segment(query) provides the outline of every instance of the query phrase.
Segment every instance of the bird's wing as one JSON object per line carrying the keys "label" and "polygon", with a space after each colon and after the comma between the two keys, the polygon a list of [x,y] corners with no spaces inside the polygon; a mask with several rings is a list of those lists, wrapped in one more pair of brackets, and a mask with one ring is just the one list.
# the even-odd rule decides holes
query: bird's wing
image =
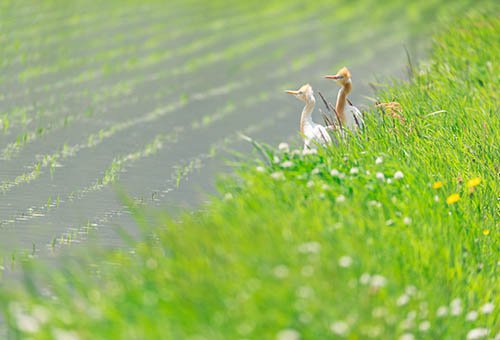
{"label": "bird's wing", "polygon": [[362,112],[356,107],[351,105],[349,108],[354,118],[355,123],[358,128],[359,128],[363,127],[364,123],[363,116]]}
{"label": "bird's wing", "polygon": [[330,135],[327,130],[324,126],[317,124],[315,130],[315,134],[318,141],[322,143],[327,143],[331,142],[331,138]]}

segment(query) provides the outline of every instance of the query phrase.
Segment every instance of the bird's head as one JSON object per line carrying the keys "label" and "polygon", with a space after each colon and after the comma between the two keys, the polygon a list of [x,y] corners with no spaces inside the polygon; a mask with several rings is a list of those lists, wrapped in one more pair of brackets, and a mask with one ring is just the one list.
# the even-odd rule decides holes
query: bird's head
{"label": "bird's head", "polygon": [[351,75],[349,71],[346,67],[342,67],[335,75],[327,75],[323,78],[336,80],[338,84],[342,86],[346,84],[351,82]]}
{"label": "bird's head", "polygon": [[286,93],[294,95],[295,97],[304,102],[310,100],[313,96],[313,92],[312,87],[308,84],[306,84],[302,86],[297,90],[287,90]]}

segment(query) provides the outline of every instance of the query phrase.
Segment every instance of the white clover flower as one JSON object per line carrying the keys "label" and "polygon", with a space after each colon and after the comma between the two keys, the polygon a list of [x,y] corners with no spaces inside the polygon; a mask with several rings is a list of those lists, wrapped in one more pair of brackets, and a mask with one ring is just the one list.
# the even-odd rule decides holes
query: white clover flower
{"label": "white clover flower", "polygon": [[406,333],[402,334],[399,338],[399,340],[414,340],[415,338],[413,334],[409,333]]}
{"label": "white clover flower", "polygon": [[351,266],[353,261],[351,257],[346,255],[340,258],[338,262],[340,267],[346,268]]}
{"label": "white clover flower", "polygon": [[450,303],[451,315],[452,315],[456,316],[461,314],[462,310],[461,300],[457,298],[451,301],[453,302]]}
{"label": "white clover flower", "polygon": [[306,185],[309,189],[310,188],[314,186],[314,182],[312,181],[308,181]]}
{"label": "white clover flower", "polygon": [[339,195],[338,197],[337,195],[336,202],[342,203],[340,202],[345,202],[346,199],[344,195]]}
{"label": "white clover flower", "polygon": [[291,161],[286,161],[282,163],[281,166],[281,167],[286,168],[292,167],[295,164]]}
{"label": "white clover flower", "polygon": [[375,161],[375,164],[379,165],[380,164],[383,162],[383,158],[381,157],[377,157]]}
{"label": "white clover flower", "polygon": [[389,226],[390,226],[394,225],[394,221],[391,219],[390,219],[386,221],[386,225]]}
{"label": "white clover flower", "polygon": [[280,151],[287,152],[289,151],[289,144],[285,142],[281,142],[278,146],[278,148]]}
{"label": "white clover flower", "polygon": [[383,307],[377,307],[372,310],[372,316],[375,318],[380,318],[384,317],[387,313],[387,310]]}
{"label": "white clover flower", "polygon": [[280,158],[279,157],[275,155],[273,158],[273,163],[276,163],[274,164],[280,163]]}
{"label": "white clover flower", "polygon": [[410,296],[412,296],[416,294],[417,290],[416,286],[410,285],[405,288],[405,293],[409,295]]}
{"label": "white clover flower", "polygon": [[319,253],[321,249],[321,245],[317,242],[311,241],[313,242],[307,242],[300,245],[299,244],[298,251],[301,253],[309,253],[314,254]]}
{"label": "white clover flower", "polygon": [[314,295],[314,290],[310,287],[306,286],[302,286],[298,288],[297,292],[296,292],[299,297],[305,299],[309,298]]}
{"label": "white clover flower", "polygon": [[370,338],[380,338],[384,330],[384,329],[381,325],[378,325],[374,326],[368,326],[363,328],[363,333],[367,335]]}
{"label": "white clover flower", "polygon": [[408,303],[410,299],[408,295],[404,294],[402,295],[397,299],[396,303],[398,306],[402,306],[407,304]]}
{"label": "white clover flower", "polygon": [[301,155],[302,153],[302,151],[298,149],[293,149],[295,150],[292,150],[291,154],[294,155]]}
{"label": "white clover flower", "polygon": [[386,278],[381,275],[374,275],[373,277],[372,275],[370,282],[370,286],[374,288],[379,288],[385,286],[387,282]]}
{"label": "white clover flower", "polygon": [[489,329],[485,328],[477,328],[470,330],[467,334],[466,339],[469,340],[473,340],[485,338],[489,333]]}
{"label": "white clover flower", "polygon": [[429,330],[431,325],[429,321],[425,320],[426,321],[422,321],[419,325],[419,327],[418,327],[421,332],[425,332]]}
{"label": "white clover flower", "polygon": [[395,171],[394,178],[395,179],[397,179],[398,180],[403,178],[404,176],[404,175],[401,171],[397,171],[396,173]]}
{"label": "white clover flower", "polygon": [[323,184],[322,184],[321,188],[324,190],[328,190],[331,188],[325,183]]}
{"label": "white clover flower", "polygon": [[368,176],[372,173],[368,170],[366,170],[365,174]]}
{"label": "white clover flower", "polygon": [[338,177],[340,173],[339,172],[337,169],[333,169],[330,171],[330,175],[336,177]]}
{"label": "white clover flower", "polygon": [[356,167],[354,167],[350,169],[350,174],[357,174],[359,173],[359,169]]}
{"label": "white clover flower", "polygon": [[363,273],[360,278],[360,283],[364,285],[365,285],[369,283],[371,279],[371,275],[367,273]]}
{"label": "white clover flower", "polygon": [[282,279],[288,276],[289,272],[289,270],[287,266],[283,265],[278,265],[273,269],[273,273],[275,277]]}
{"label": "white clover flower", "polygon": [[376,178],[379,180],[383,181],[385,178],[384,174],[381,172],[377,172],[376,174]]}
{"label": "white clover flower", "polygon": [[370,200],[369,202],[368,200],[368,205],[371,206],[377,207],[381,207],[382,205],[381,203],[375,200]]}
{"label": "white clover flower", "polygon": [[49,321],[50,315],[49,311],[44,307],[39,305],[35,305],[32,309],[33,318],[34,316],[40,323],[41,325]]}
{"label": "white clover flower", "polygon": [[476,320],[478,316],[478,312],[474,310],[471,311],[466,314],[466,320],[468,321],[472,321]]}
{"label": "white clover flower", "polygon": [[297,331],[293,329],[284,329],[277,333],[276,338],[278,340],[299,340],[300,338],[300,333]]}
{"label": "white clover flower", "polygon": [[489,314],[493,312],[494,308],[494,304],[492,303],[487,303],[483,305],[480,310],[482,314]]}
{"label": "white clover flower", "polygon": [[28,333],[33,333],[37,332],[40,326],[39,320],[35,317],[31,316],[25,312],[23,307],[20,303],[16,302],[11,302],[9,305],[9,309],[11,313],[14,317],[17,323],[17,327],[22,331]]}
{"label": "white clover flower", "polygon": [[224,200],[229,200],[233,199],[233,195],[230,193],[226,193],[224,196]]}
{"label": "white clover flower", "polygon": [[257,166],[256,169],[257,172],[262,172],[260,173],[265,172],[265,168],[261,166]]}
{"label": "white clover flower", "polygon": [[434,197],[434,201],[437,202],[439,202],[440,199],[438,195],[435,195]]}
{"label": "white clover flower", "polygon": [[273,172],[271,175],[272,178],[277,180],[281,180],[285,179],[285,177],[283,173],[283,172],[279,171],[281,172]]}
{"label": "white clover flower", "polygon": [[407,319],[409,318],[405,319],[400,323],[399,327],[404,330],[413,328],[415,327],[413,319]]}
{"label": "white clover flower", "polygon": [[390,178],[389,177],[386,181],[387,184],[391,184],[392,183],[392,179]]}
{"label": "white clover flower", "polygon": [[407,216],[407,218],[406,216],[403,220],[403,223],[406,225],[410,225],[412,223],[412,219],[411,218]]}
{"label": "white clover flower", "polygon": [[22,332],[29,333],[35,333],[39,330],[40,326],[39,322],[36,318],[24,313],[20,313],[15,316],[16,318],[17,326]]}
{"label": "white clover flower", "polygon": [[302,153],[304,155],[313,155],[317,154],[317,150],[315,149],[304,149]]}
{"label": "white clover flower", "polygon": [[74,331],[67,330],[56,328],[53,332],[53,338],[56,340],[79,340],[80,338],[76,332]]}
{"label": "white clover flower", "polygon": [[441,306],[437,309],[436,314],[439,317],[443,317],[447,315],[448,313],[448,307],[444,306]]}
{"label": "white clover flower", "polygon": [[312,175],[315,175],[319,173],[320,171],[320,169],[318,168],[314,168],[311,172]]}
{"label": "white clover flower", "polygon": [[342,321],[335,321],[330,325],[330,329],[334,334],[342,336],[346,335],[349,331],[349,326],[346,322]]}

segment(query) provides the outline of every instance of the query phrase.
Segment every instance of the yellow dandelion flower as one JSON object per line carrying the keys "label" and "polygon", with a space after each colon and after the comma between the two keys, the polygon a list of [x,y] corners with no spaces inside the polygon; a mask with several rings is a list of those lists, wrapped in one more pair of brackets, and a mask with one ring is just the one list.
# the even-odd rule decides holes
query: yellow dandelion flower
{"label": "yellow dandelion flower", "polygon": [[438,189],[442,187],[443,185],[444,184],[440,181],[436,181],[438,182],[434,182],[432,185],[433,190],[434,189]]}
{"label": "yellow dandelion flower", "polygon": [[471,188],[476,186],[480,184],[481,183],[481,179],[478,177],[472,179],[467,182],[467,187]]}
{"label": "yellow dandelion flower", "polygon": [[488,236],[490,234],[490,230],[488,229],[484,229],[483,231],[483,235]]}
{"label": "yellow dandelion flower", "polygon": [[455,203],[460,200],[460,198],[459,194],[455,194],[457,193],[453,194],[447,197],[446,201],[448,205],[454,204]]}

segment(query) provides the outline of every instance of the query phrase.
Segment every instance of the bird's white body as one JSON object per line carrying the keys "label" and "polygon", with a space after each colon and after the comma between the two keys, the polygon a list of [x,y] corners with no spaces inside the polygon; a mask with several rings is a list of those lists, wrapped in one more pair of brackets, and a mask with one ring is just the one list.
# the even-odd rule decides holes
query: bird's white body
{"label": "bird's white body", "polygon": [[302,112],[301,117],[301,122],[300,126],[302,135],[304,142],[304,149],[309,149],[316,148],[317,145],[323,145],[327,143],[331,143],[331,138],[325,127],[312,121],[312,113],[314,109],[315,105],[315,99],[311,92],[311,95],[306,100],[306,104]]}
{"label": "bird's white body", "polygon": [[285,92],[293,95],[298,99],[306,103],[301,113],[300,126],[300,132],[304,141],[304,150],[316,148],[319,145],[324,145],[333,142],[325,127],[312,121],[312,115],[316,102],[312,88],[309,84],[305,84],[298,90],[289,90]]}

